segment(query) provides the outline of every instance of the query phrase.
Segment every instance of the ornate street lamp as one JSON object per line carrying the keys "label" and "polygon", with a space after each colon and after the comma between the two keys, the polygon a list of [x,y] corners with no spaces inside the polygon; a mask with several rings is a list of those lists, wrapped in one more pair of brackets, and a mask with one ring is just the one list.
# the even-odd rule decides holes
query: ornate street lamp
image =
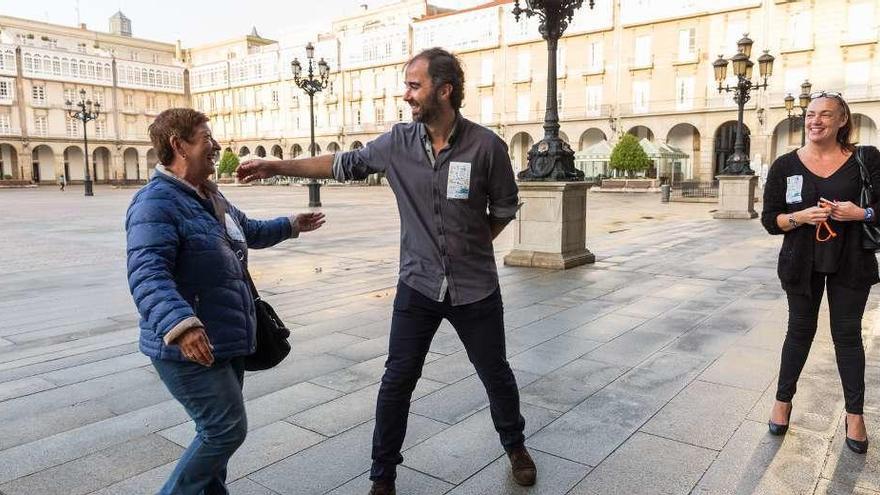
{"label": "ornate street lamp", "polygon": [[[515,0],[512,12],[518,23],[522,14],[529,18],[535,15],[540,17],[539,31],[548,46],[547,98],[544,125],[545,134],[543,139],[533,145],[528,154],[528,168],[517,175],[519,179],[525,181],[584,181],[584,173],[574,167],[574,153],[570,146],[559,138],[559,122],[557,104],[557,70],[556,66],[558,41],[572,19],[576,10],[582,6],[585,0],[525,0],[526,8],[520,8],[519,0]],[[594,0],[588,0],[589,8],[594,8]]]}
{"label": "ornate street lamp", "polygon": [[790,123],[797,119],[799,119],[801,123],[801,146],[805,146],[805,117],[807,108],[810,102],[810,96],[812,85],[807,79],[801,85],[801,93],[798,98],[798,107],[800,111],[798,116],[794,111],[794,103],[795,99],[790,93],[784,98],[785,106],[788,114],[788,118]]}
{"label": "ornate street lamp", "polygon": [[718,84],[718,92],[734,92],[734,100],[738,106],[738,112],[734,153],[728,159],[722,172],[725,175],[754,175],[754,171],[749,166],[749,158],[744,149],[743,130],[743,120],[744,106],[750,98],[750,90],[768,87],[768,79],[772,74],[772,69],[774,58],[765,50],[758,60],[761,83],[756,83],[752,81],[754,63],[749,59],[753,41],[745,35],[737,42],[738,52],[729,61],[737,81],[734,86],[722,85],[727,76],[728,60],[724,59],[722,55],[713,63],[715,77]]}
{"label": "ornate street lamp", "polygon": [[[314,124],[315,126],[314,111],[314,95],[326,88],[328,84],[330,68],[322,57],[317,64],[318,72],[315,76],[313,63],[314,47],[310,41],[306,46],[306,51],[308,63],[307,76],[303,77],[303,68],[296,57],[290,64],[296,85],[304,91],[309,97],[310,129],[310,156],[314,157],[316,150]],[[309,207],[320,207],[320,184],[312,178],[307,184],[309,191]]]}
{"label": "ornate street lamp", "polygon": [[89,169],[89,155],[87,133],[87,122],[97,119],[100,114],[100,103],[91,101],[86,99],[86,92],[84,88],[79,91],[80,97],[80,101],[76,103],[66,100],[66,106],[69,117],[81,121],[83,125],[84,153],[84,182],[85,196],[93,196],[93,185]]}

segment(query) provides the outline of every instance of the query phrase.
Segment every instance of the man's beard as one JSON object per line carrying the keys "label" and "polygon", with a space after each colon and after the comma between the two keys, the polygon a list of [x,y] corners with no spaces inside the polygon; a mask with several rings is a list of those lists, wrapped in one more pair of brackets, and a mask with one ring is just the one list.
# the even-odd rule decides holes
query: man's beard
{"label": "man's beard", "polygon": [[424,124],[431,123],[437,119],[439,113],[438,110],[440,106],[440,102],[437,91],[434,91],[424,103],[419,102],[420,111],[417,115],[413,114],[413,119],[415,122],[426,123]]}

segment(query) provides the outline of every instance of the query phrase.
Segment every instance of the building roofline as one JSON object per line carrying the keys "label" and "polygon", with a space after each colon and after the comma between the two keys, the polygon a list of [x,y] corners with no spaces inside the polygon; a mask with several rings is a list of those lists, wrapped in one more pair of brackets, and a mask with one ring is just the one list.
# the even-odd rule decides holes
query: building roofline
{"label": "building roofline", "polygon": [[33,26],[33,29],[40,29],[65,35],[82,37],[83,33],[91,34],[99,41],[105,41],[123,44],[158,45],[163,49],[174,50],[177,44],[172,43],[141,38],[118,35],[107,32],[72,26],[10,16],[0,15],[0,25],[16,25]]}
{"label": "building roofline", "polygon": [[448,11],[426,16],[414,20],[413,23],[417,23],[436,19],[470,12],[513,3],[513,0],[493,0],[493,1],[481,4],[468,8]]}

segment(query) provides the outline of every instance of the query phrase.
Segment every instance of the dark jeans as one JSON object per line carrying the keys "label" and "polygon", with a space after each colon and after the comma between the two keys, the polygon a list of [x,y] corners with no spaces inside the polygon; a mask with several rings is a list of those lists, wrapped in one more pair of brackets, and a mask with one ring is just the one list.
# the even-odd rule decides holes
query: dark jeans
{"label": "dark jeans", "polygon": [[421,374],[423,365],[435,332],[444,318],[448,319],[455,329],[488,394],[491,416],[502,445],[508,451],[523,444],[525,421],[520,413],[519,393],[514,375],[506,358],[502,300],[499,288],[486,299],[468,305],[451,306],[448,295],[443,302],[435,302],[400,281],[397,289],[391,326],[388,357],[377,400],[376,423],[373,439],[371,479],[395,479],[397,465],[403,461],[401,450],[405,435],[412,393]]}
{"label": "dark jeans", "polygon": [[242,392],[244,368],[244,357],[218,360],[209,368],[195,363],[153,359],[153,364],[169,391],[184,407],[195,423],[196,435],[160,491],[159,495],[228,495],[225,482],[227,461],[243,442],[248,431]]}
{"label": "dark jeans", "polygon": [[783,402],[790,402],[795,394],[798,379],[808,356],[817,328],[818,314],[827,279],[827,287],[830,316],[831,335],[834,343],[837,364],[844,391],[846,412],[853,414],[863,414],[865,357],[861,334],[861,324],[870,288],[855,289],[842,286],[835,276],[814,272],[811,278],[811,295],[788,294],[789,314],[788,330],[782,349],[781,364],[776,399]]}

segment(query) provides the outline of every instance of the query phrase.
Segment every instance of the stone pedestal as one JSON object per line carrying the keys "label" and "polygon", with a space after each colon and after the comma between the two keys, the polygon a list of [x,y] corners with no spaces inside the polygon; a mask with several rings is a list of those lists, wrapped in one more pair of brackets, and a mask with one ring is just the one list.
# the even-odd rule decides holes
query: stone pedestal
{"label": "stone pedestal", "polygon": [[523,204],[515,221],[514,248],[504,259],[505,265],[558,269],[567,269],[595,261],[595,256],[585,247],[586,227],[586,197],[588,184],[584,182],[518,182],[520,200]]}
{"label": "stone pedestal", "polygon": [[717,219],[755,219],[758,215],[754,208],[755,200],[755,193],[758,177],[754,175],[721,175],[717,177],[719,181],[719,208],[712,216]]}

